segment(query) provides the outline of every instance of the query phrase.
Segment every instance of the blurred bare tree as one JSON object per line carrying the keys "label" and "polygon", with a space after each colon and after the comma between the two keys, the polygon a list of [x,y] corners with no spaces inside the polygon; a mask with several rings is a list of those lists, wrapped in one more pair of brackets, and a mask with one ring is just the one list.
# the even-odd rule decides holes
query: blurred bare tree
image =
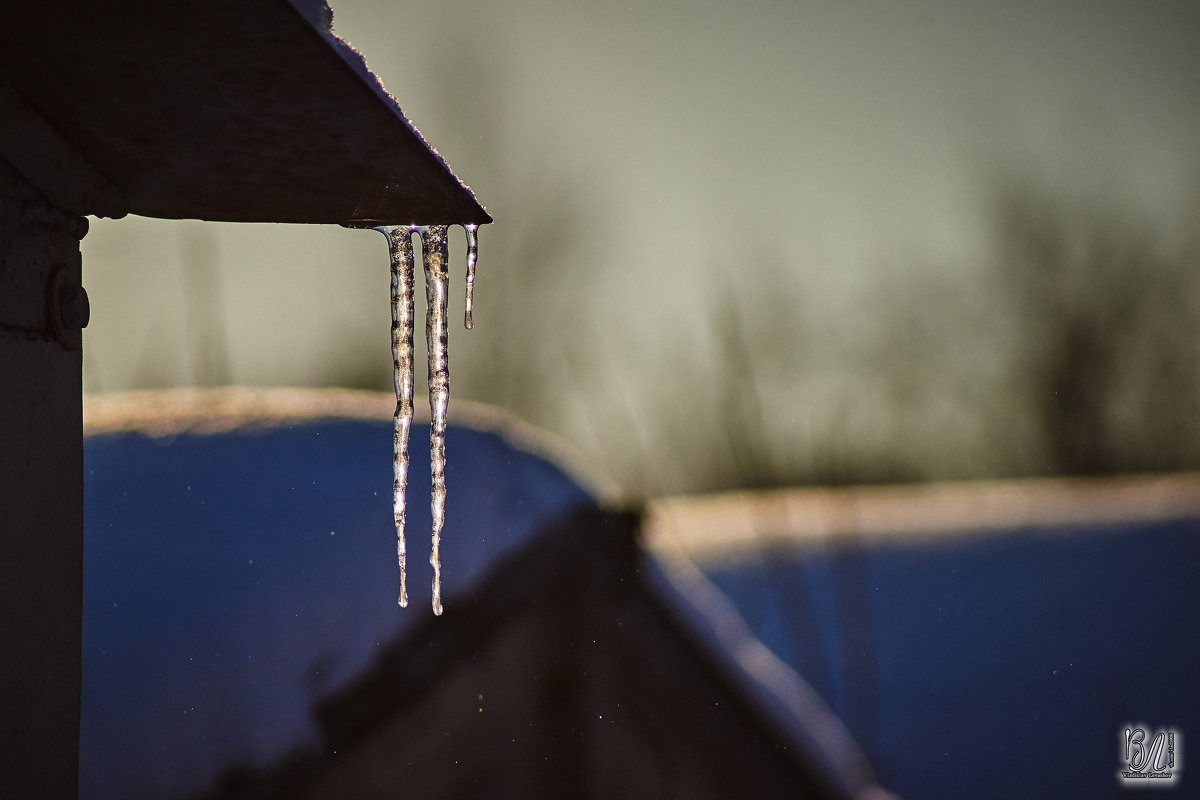
{"label": "blurred bare tree", "polygon": [[736,268],[714,263],[706,273],[734,277],[717,283],[710,292],[706,334],[667,344],[674,347],[645,391],[654,439],[638,450],[658,453],[657,483],[671,492],[696,492],[800,485],[915,480],[924,475],[899,444],[893,426],[897,400],[878,367],[873,341],[859,336],[860,327],[833,324],[809,298],[820,295],[805,281],[820,279],[797,272],[774,244],[762,241]]}
{"label": "blurred bare tree", "polygon": [[1163,227],[1141,220],[1118,200],[1080,199],[1052,192],[1033,178],[997,180],[981,198],[991,224],[990,258],[979,264],[911,270],[878,269],[879,278],[852,326],[841,326],[808,303],[802,276],[769,250],[750,259],[754,269],[714,268],[713,274],[739,274],[740,280],[717,289],[708,315],[709,347],[690,339],[676,343],[675,382],[657,381],[652,440],[627,453],[633,459],[652,451],[671,455],[660,463],[658,480],[671,492],[1028,475],[1077,475],[1200,468],[1200,241],[1195,234],[1173,242]]}
{"label": "blurred bare tree", "polygon": [[1200,467],[1200,242],[1195,231],[1183,242],[1171,243],[1159,228],[1096,198],[1057,196],[1029,179],[1001,182],[993,198],[996,260],[990,287],[998,307],[1012,326],[1009,379],[1036,420],[1042,451],[1038,460],[1024,464],[1026,471],[1059,474],[1090,474]]}
{"label": "blurred bare tree", "polygon": [[[483,69],[482,45],[457,49],[452,63],[431,65],[430,79],[446,83],[432,119],[422,121],[497,216],[497,225],[483,229],[475,331],[461,336],[452,365],[453,395],[502,406],[522,418],[565,435],[588,450],[633,498],[673,492],[1048,474],[1087,474],[1200,468],[1200,236],[1172,243],[1152,222],[1139,220],[1124,202],[1057,194],[1027,174],[996,179],[981,195],[981,208],[991,226],[990,256],[975,265],[882,264],[851,321],[815,306],[809,298],[828,295],[761,237],[743,264],[708,264],[705,276],[738,276],[712,288],[702,329],[656,331],[653,349],[619,324],[603,324],[586,299],[606,277],[585,265],[585,254],[606,231],[586,220],[575,198],[603,190],[599,176],[570,174],[549,157],[541,164],[515,165],[502,157],[512,137],[536,135],[537,129],[505,106],[505,77]],[[386,388],[384,337],[376,337],[360,363],[339,362],[330,381]]]}

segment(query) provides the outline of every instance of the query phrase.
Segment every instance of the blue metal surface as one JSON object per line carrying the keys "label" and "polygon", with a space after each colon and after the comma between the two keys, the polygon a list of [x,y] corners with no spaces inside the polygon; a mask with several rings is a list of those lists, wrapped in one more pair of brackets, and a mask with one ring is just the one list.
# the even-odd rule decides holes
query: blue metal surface
{"label": "blue metal surface", "polygon": [[[429,611],[428,532],[430,528],[428,452],[414,446],[409,493],[410,607],[397,608],[398,579],[391,508],[391,422],[327,421],[282,428],[156,438],[131,433],[90,436],[85,445],[86,486],[82,729],[80,747],[80,798],[181,797],[208,789],[218,773],[236,764],[266,765],[316,736],[310,715],[311,702],[366,666],[377,650]],[[496,434],[452,427],[448,434],[448,508],[442,549],[447,607],[501,555],[519,546],[544,520],[591,500],[584,491],[550,463],[514,448]],[[428,425],[416,425],[412,441],[428,439]]]}
{"label": "blue metal surface", "polygon": [[852,548],[802,555],[778,552],[757,562],[709,571],[710,578],[730,597],[756,634],[827,699],[878,768],[881,784],[908,798],[1121,797],[1128,793],[1116,779],[1120,733],[1129,722],[1179,727],[1184,743],[1200,737],[1200,695],[1195,688],[1200,666],[1200,632],[1190,618],[1200,603],[1200,519],[1189,519],[1104,527],[1023,530],[923,545]]}

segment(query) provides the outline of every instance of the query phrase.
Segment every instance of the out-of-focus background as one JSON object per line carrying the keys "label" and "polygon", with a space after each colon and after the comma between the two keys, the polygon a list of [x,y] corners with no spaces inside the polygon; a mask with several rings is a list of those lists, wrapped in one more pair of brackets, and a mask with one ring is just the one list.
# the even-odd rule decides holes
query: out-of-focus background
{"label": "out-of-focus background", "polygon": [[[482,229],[474,331],[452,330],[449,450],[445,618],[429,612],[429,473],[423,428],[415,432],[409,497],[410,609],[399,610],[390,484],[392,402],[386,394],[276,387],[392,390],[387,246],[379,233],[335,227],[96,219],[82,245],[92,316],[85,343],[87,514],[80,796],[330,796],[366,785],[438,796],[542,782],[560,795],[563,775],[601,797],[610,776],[688,795],[775,778],[794,797],[797,775],[838,780],[842,797],[877,783],[902,795],[1099,797],[1125,795],[1118,769],[1142,770],[1128,736],[1191,737],[1200,726],[1194,683],[1200,637],[1181,621],[1197,603],[1200,511],[1200,12],[1193,2],[680,3],[408,2],[334,1],[334,30],[351,43],[497,220]],[[466,401],[481,401],[559,435],[590,461],[584,469],[522,424]],[[465,242],[453,231],[451,318],[462,319]],[[595,507],[611,482],[635,516]],[[234,387],[123,395],[121,389]]]}
{"label": "out-of-focus background", "polygon": [[[493,403],[568,438],[634,497],[734,487],[1163,470],[1200,466],[1200,150],[1195,143],[1200,124],[1200,10],[1193,2],[828,3],[690,3],[662,0],[626,5],[548,2],[418,4],[345,0],[334,3],[334,31],[368,55],[368,64],[497,220],[482,230],[474,332],[451,332],[452,397]],[[94,221],[82,249],[93,314],[86,341],[85,392],[218,384],[390,387],[387,247],[378,233],[311,226],[236,225],[130,218]],[[463,243],[454,233],[454,317],[461,316]]]}

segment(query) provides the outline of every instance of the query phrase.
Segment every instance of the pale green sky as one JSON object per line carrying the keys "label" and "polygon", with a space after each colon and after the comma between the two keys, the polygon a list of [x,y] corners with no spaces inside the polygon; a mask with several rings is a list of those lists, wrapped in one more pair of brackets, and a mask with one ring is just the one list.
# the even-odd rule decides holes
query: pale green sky
{"label": "pale green sky", "polygon": [[[825,298],[831,315],[847,316],[858,290],[882,269],[904,268],[912,262],[969,263],[983,247],[978,201],[993,169],[1023,161],[1053,184],[1111,190],[1170,231],[1195,222],[1184,215],[1200,174],[1200,7],[1193,2],[1074,1],[1070,2],[698,2],[582,3],[545,0],[487,3],[452,0],[429,4],[334,0],[335,30],[359,49],[408,114],[497,219],[482,231],[476,331],[453,336],[451,363],[488,331],[489,283],[505,280],[507,243],[544,223],[522,215],[521,186],[562,185],[571,211],[586,223],[569,266],[589,281],[586,295],[569,301],[591,307],[601,321],[640,333],[685,329],[700,300],[738,267],[741,239],[760,235]],[[380,370],[387,371],[387,272],[384,240],[376,233],[312,227],[97,219],[82,246],[93,315],[87,334],[87,391],[212,379],[211,349],[225,349],[223,377],[242,384],[305,384],[314,380],[314,367],[378,338]],[[212,274],[188,278],[189,264]],[[223,336],[204,332],[219,319]]]}

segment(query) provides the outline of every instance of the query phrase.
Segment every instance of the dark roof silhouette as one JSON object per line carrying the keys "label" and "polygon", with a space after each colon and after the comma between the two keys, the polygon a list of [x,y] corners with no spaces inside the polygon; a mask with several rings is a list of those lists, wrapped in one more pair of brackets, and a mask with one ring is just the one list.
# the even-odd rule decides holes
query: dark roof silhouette
{"label": "dark roof silhouette", "polygon": [[883,797],[856,747],[818,703],[808,720],[789,715],[778,698],[732,665],[729,652],[688,619],[696,614],[637,545],[638,517],[583,507],[545,527],[539,535],[502,561],[475,591],[448,602],[443,618],[427,617],[385,651],[352,683],[320,702],[316,711],[325,745],[321,751],[295,755],[267,770],[230,771],[214,796],[229,798],[440,797]]}

